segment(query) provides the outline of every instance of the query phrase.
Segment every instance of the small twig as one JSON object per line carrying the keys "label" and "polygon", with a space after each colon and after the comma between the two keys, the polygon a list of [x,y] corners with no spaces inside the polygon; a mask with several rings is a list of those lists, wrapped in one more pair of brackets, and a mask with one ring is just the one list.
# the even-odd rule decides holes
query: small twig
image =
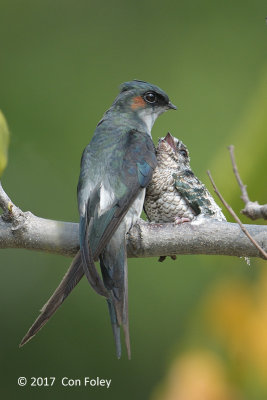
{"label": "small twig", "polygon": [[229,150],[234,173],[237,181],[242,193],[241,198],[244,202],[245,206],[245,208],[240,212],[245,215],[249,218],[253,220],[260,219],[260,218],[267,219],[267,204],[263,205],[258,205],[260,204],[256,201],[254,202],[250,201],[247,191],[247,186],[243,184],[238,171],[234,155],[234,147],[235,146],[231,145],[228,148]]}
{"label": "small twig", "polygon": [[247,191],[246,187],[248,186],[244,185],[240,177],[237,167],[234,154],[234,147],[235,146],[231,145],[228,147],[230,154],[231,160],[233,168],[233,171],[235,175],[242,194],[241,198],[244,202],[246,204],[251,201],[250,200]]}
{"label": "small twig", "polygon": [[3,211],[3,213],[0,217],[3,221],[12,221],[14,229],[16,225],[17,227],[23,218],[24,220],[24,214],[26,214],[22,212],[19,207],[15,206],[15,205],[11,200],[4,190],[0,181],[0,207]]}
{"label": "small twig", "polygon": [[239,225],[241,229],[254,245],[260,252],[267,261],[267,254],[264,250],[258,243],[258,242],[253,239],[253,238],[244,226],[236,214],[228,203],[226,202],[221,194],[217,188],[209,170],[208,169],[207,173],[209,177],[215,192],[217,194],[221,201],[235,220]]}
{"label": "small twig", "polygon": [[2,218],[5,220],[10,220],[14,218],[12,217],[18,216],[20,213],[21,215],[21,210],[17,207],[14,204],[4,190],[0,181],[0,209],[1,207],[3,211]]}
{"label": "small twig", "polygon": [[9,213],[12,208],[12,203],[10,199],[3,189],[1,182],[0,183],[0,206],[2,209],[4,213]]}

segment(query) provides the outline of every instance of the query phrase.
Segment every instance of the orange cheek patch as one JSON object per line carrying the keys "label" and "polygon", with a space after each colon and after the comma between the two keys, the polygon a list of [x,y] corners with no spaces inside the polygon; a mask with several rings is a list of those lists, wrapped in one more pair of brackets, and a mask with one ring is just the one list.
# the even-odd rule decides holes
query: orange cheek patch
{"label": "orange cheek patch", "polygon": [[138,96],[133,98],[133,101],[131,105],[131,109],[134,110],[138,109],[139,108],[144,108],[146,104],[144,100],[141,96]]}

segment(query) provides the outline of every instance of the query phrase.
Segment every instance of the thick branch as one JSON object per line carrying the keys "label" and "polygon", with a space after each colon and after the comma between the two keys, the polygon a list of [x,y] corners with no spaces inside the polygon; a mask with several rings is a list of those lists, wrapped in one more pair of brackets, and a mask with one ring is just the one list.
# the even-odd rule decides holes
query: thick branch
{"label": "thick branch", "polygon": [[[201,224],[187,223],[177,226],[170,224],[153,224],[147,223],[141,220],[133,227],[128,235],[127,251],[129,257],[156,257],[175,254],[194,254],[221,255],[255,257],[260,257],[259,252],[250,241],[243,233],[237,224],[216,221],[211,219],[206,222]],[[78,224],[74,223],[55,221],[45,219],[34,216],[31,212],[23,213],[23,219],[20,224],[14,224],[14,221],[4,220],[2,215],[0,218],[0,248],[23,248],[33,250],[43,251],[73,257],[79,248],[78,237]],[[265,251],[267,250],[267,226],[251,225],[245,225],[249,232],[255,238]]]}
{"label": "thick branch", "polygon": [[[243,233],[238,225],[226,222],[221,222],[211,219],[201,223],[185,223],[181,225],[165,224],[152,224],[139,220],[128,234],[127,251],[129,257],[155,257],[179,254],[210,254],[250,257],[261,257],[260,253]],[[0,184],[0,207],[4,210],[0,218],[0,248],[21,248],[59,254],[72,257],[76,254],[79,248],[78,227],[77,223],[55,221],[37,217],[29,212],[23,212],[11,202]],[[246,225],[247,229],[264,250],[267,251],[267,226]]]}

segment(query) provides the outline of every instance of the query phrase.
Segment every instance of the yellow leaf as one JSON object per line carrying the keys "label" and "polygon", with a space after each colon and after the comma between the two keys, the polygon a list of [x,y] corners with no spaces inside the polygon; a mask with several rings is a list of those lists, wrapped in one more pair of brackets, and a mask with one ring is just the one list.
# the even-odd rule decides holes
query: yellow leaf
{"label": "yellow leaf", "polygon": [[8,126],[5,118],[3,114],[0,109],[0,176],[1,176],[3,171],[5,168],[7,164],[8,154],[9,134]]}

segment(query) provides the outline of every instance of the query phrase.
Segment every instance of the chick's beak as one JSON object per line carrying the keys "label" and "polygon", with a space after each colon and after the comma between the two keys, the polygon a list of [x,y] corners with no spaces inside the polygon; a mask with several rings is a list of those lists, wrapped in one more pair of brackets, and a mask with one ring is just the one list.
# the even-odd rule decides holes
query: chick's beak
{"label": "chick's beak", "polygon": [[169,101],[168,106],[169,109],[177,110],[177,107]]}

